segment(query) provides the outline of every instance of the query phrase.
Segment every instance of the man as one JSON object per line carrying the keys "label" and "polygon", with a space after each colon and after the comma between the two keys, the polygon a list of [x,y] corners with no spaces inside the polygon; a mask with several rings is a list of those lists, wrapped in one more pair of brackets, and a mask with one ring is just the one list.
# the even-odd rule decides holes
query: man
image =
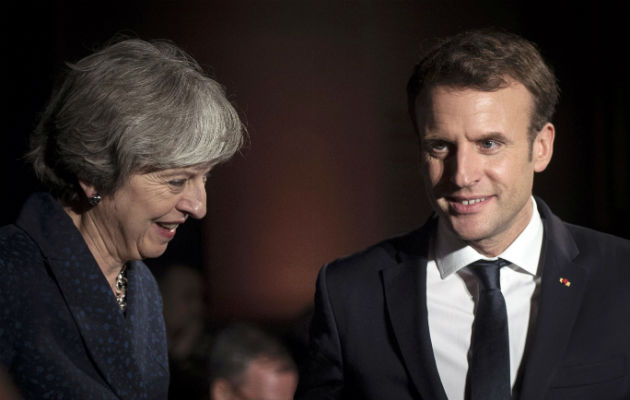
{"label": "man", "polygon": [[210,355],[210,399],[215,400],[292,400],[294,395],[298,380],[297,370],[292,358],[283,344],[271,335],[251,325],[243,324],[236,324],[226,328],[218,334]]}
{"label": "man", "polygon": [[418,231],[386,241],[323,267],[318,278],[310,341],[310,359],[304,364],[298,398],[327,399],[347,398],[368,399],[614,399],[629,398],[629,241],[561,222],[541,199],[532,197],[533,175],[546,169],[552,157],[555,129],[550,121],[559,95],[554,76],[534,46],[523,38],[504,32],[475,31],[452,36],[431,49],[417,66],[408,86],[410,112],[419,137],[424,182],[436,214]]}

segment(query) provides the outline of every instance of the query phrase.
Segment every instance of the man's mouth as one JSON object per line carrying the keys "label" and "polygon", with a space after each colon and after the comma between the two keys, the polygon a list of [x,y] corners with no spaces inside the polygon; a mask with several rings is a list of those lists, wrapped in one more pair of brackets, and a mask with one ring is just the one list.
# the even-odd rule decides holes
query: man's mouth
{"label": "man's mouth", "polygon": [[469,198],[455,197],[445,197],[449,205],[449,209],[456,214],[474,214],[480,211],[485,205],[493,196],[486,196],[484,197]]}
{"label": "man's mouth", "polygon": [[456,201],[464,205],[472,205],[486,200],[485,196],[481,198],[464,200]]}

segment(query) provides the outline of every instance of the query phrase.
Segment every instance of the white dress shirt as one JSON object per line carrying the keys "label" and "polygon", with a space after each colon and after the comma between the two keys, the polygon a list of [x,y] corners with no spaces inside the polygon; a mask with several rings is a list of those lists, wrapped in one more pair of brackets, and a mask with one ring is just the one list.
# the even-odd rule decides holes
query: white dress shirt
{"label": "white dress shirt", "polygon": [[[440,222],[438,228],[433,250],[427,266],[427,301],[429,330],[438,370],[444,388],[449,399],[464,399],[466,378],[468,367],[468,359],[477,290],[477,281],[466,266],[480,259],[488,259],[460,240]],[[501,268],[500,277],[501,290],[506,302],[510,347],[510,369],[511,383],[513,387],[523,355],[529,325],[537,309],[537,300],[540,278],[538,267],[543,237],[543,225],[534,199],[532,197],[533,211],[531,219],[527,226],[509,247],[498,256],[512,263],[511,265]]]}

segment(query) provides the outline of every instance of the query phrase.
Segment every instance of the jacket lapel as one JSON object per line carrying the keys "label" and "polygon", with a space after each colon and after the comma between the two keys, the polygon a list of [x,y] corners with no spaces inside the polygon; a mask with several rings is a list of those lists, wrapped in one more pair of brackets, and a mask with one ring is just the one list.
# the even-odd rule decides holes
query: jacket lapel
{"label": "jacket lapel", "polygon": [[68,308],[76,323],[87,351],[101,375],[116,394],[122,397],[128,397],[132,393],[133,384],[128,376],[133,374],[133,368],[127,369],[132,356],[131,351],[133,347],[129,341],[128,325],[119,309],[105,278],[97,267],[89,269],[84,262],[53,259],[49,259],[49,264],[67,304]]}
{"label": "jacket lapel", "polygon": [[[139,261],[128,262],[128,302],[126,323],[128,328],[128,336],[133,343],[134,351],[134,362],[138,367],[141,374],[149,376],[154,375],[162,376],[168,379],[169,368],[167,356],[166,335],[162,313],[155,310],[162,310],[161,298],[157,297],[149,288],[154,284],[152,274],[141,272],[147,268]],[[157,366],[153,362],[159,365],[161,372],[156,370]],[[150,373],[142,370],[151,369]]]}
{"label": "jacket lapel", "polygon": [[133,363],[133,346],[130,342],[131,332],[130,326],[120,311],[107,281],[90,252],[82,237],[60,205],[48,195],[41,195],[30,198],[26,206],[37,213],[19,215],[17,223],[31,235],[40,247],[42,254],[75,322],[87,351],[97,370],[112,390],[120,397],[133,397],[135,384],[138,380],[138,372]]}
{"label": "jacket lapel", "polygon": [[537,199],[544,226],[545,235],[541,258],[542,276],[540,300],[533,334],[530,338],[531,342],[526,350],[525,368],[523,372],[522,389],[520,399],[542,399],[549,387],[553,372],[562,358],[581,304],[589,276],[586,269],[573,261],[579,252],[570,234],[562,222],[554,216],[544,202]]}
{"label": "jacket lapel", "polygon": [[433,351],[429,332],[426,299],[426,269],[428,254],[428,244],[435,226],[434,219],[418,232],[399,244],[399,264],[382,270],[382,276],[386,305],[394,334],[398,343],[403,360],[412,381],[423,398],[427,399],[446,400],[446,395],[439,377]]}

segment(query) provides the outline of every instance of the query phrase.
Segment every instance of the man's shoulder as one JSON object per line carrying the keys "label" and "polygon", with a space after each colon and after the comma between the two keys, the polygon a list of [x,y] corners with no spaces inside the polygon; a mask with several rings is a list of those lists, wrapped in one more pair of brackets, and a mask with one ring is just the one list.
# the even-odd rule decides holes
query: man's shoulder
{"label": "man's shoulder", "polygon": [[428,254],[429,243],[435,226],[435,221],[431,220],[420,228],[391,237],[376,243],[362,250],[339,258],[325,265],[323,269],[325,274],[332,275],[336,275],[351,276],[356,274],[365,275],[371,272],[377,272],[383,269],[399,263],[410,258],[426,258]]}
{"label": "man's shoulder", "polygon": [[563,223],[571,233],[579,251],[582,256],[589,254],[603,260],[610,259],[622,261],[627,265],[630,258],[630,240],[604,232],[599,231],[586,227],[569,223]]}
{"label": "man's shoulder", "polygon": [[552,214],[546,216],[548,221],[545,226],[548,246],[553,246],[559,254],[565,254],[570,260],[578,265],[582,265],[586,270],[595,270],[606,273],[595,274],[593,279],[606,279],[615,277],[624,282],[628,281],[627,273],[630,265],[630,240],[601,231],[567,222]]}
{"label": "man's shoulder", "polygon": [[601,253],[601,254],[623,252],[627,254],[630,252],[630,240],[583,226],[578,225],[564,221],[554,214],[552,212],[545,202],[537,198],[538,207],[545,224],[546,234],[550,235],[555,245],[559,245],[561,241],[564,246],[576,246],[578,252]]}
{"label": "man's shoulder", "polygon": [[565,226],[571,231],[575,239],[581,242],[590,242],[595,241],[599,243],[605,243],[614,246],[626,246],[630,245],[630,240],[608,233],[583,226],[565,222]]}

